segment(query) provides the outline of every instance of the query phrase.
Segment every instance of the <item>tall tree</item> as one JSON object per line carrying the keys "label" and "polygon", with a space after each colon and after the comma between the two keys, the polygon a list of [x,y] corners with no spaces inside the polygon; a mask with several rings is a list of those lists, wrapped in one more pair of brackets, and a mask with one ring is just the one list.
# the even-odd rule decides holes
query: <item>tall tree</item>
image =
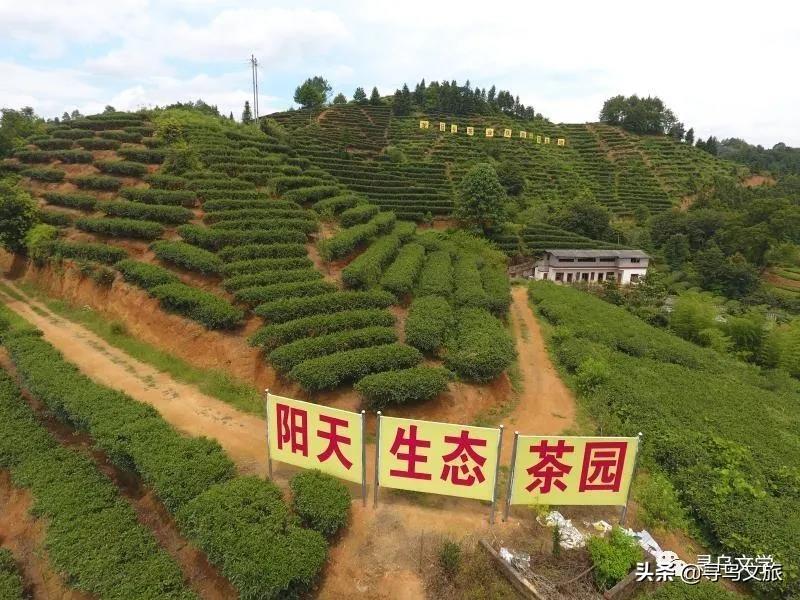
{"label": "tall tree", "polygon": [[29,107],[25,107],[20,110],[9,109],[5,109],[0,110],[0,158],[10,154],[13,149],[18,146],[23,144],[23,139],[35,133],[44,133],[44,121],[34,113],[33,109]]}
{"label": "tall tree", "polygon": [[363,105],[367,103],[367,96],[363,87],[357,87],[353,95],[353,99],[358,105]]}
{"label": "tall tree", "polygon": [[600,121],[613,125],[618,125],[632,132],[640,134],[665,134],[677,123],[674,113],[664,105],[663,101],[656,97],[641,98],[636,95],[626,97],[619,95],[606,100],[600,112]]}
{"label": "tall tree", "polygon": [[381,97],[377,87],[373,87],[370,97],[369,103],[374,106],[378,106],[382,104]]}
{"label": "tall tree", "polygon": [[309,78],[302,84],[296,88],[293,100],[304,108],[318,108],[326,104],[329,94],[332,89],[327,80],[318,75],[317,77]]}
{"label": "tall tree", "polygon": [[492,165],[487,163],[478,163],[469,170],[462,180],[460,186],[460,192],[456,200],[454,208],[454,216],[468,226],[481,229],[485,233],[497,229],[507,220],[506,201],[506,194]]}
{"label": "tall tree", "polygon": [[693,128],[690,128],[686,133],[684,138],[686,143],[690,145],[694,144],[695,133]]}
{"label": "tall tree", "polygon": [[36,204],[28,193],[9,179],[1,179],[0,184],[0,246],[11,252],[21,252],[25,247],[25,238],[28,232],[35,224],[37,220],[37,213]]}
{"label": "tall tree", "polygon": [[246,100],[244,106],[241,119],[243,124],[249,124],[253,122],[253,117],[249,101]]}
{"label": "tall tree", "polygon": [[332,102],[335,105],[343,105],[347,103],[347,99],[344,95],[344,94],[340,92],[334,98]]}

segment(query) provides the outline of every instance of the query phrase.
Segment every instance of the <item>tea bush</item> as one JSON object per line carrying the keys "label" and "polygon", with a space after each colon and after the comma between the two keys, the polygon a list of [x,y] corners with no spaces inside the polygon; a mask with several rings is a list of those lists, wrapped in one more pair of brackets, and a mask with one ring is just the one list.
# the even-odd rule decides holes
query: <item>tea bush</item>
{"label": "tea bush", "polygon": [[258,274],[262,272],[305,269],[313,269],[313,264],[309,258],[303,254],[299,256],[284,258],[267,258],[235,260],[226,264],[223,269],[223,274],[228,277],[232,278],[238,276]]}
{"label": "tea bush", "polygon": [[39,247],[41,251],[44,255],[64,258],[95,261],[109,264],[113,264],[129,256],[124,249],[108,245],[99,243],[68,242],[59,240],[54,240],[49,242],[43,242]]}
{"label": "tea bush", "polygon": [[292,201],[302,204],[313,202],[319,202],[336,195],[341,191],[339,187],[334,185],[315,185],[310,187],[304,187],[284,192],[281,197],[285,200]]}
{"label": "tea bush", "polygon": [[597,587],[602,591],[610,589],[625,577],[642,558],[643,552],[634,539],[626,534],[618,527],[614,527],[607,538],[597,537],[589,537],[586,546],[594,567],[593,575]]}
{"label": "tea bush", "polygon": [[120,160],[104,160],[100,161],[95,161],[94,166],[103,173],[107,174],[120,176],[139,177],[143,176],[148,172],[147,165],[135,162]]}
{"label": "tea bush", "polygon": [[362,204],[343,211],[339,217],[339,221],[342,227],[348,227],[369,221],[378,214],[379,210],[377,206],[369,204]]}
{"label": "tea bush", "polygon": [[115,237],[127,237],[146,240],[153,240],[163,235],[164,229],[160,224],[155,222],[121,218],[82,218],[75,221],[75,225],[78,229],[96,234]]}
{"label": "tea bush", "polygon": [[100,175],[87,175],[74,177],[71,181],[78,187],[82,189],[87,189],[99,191],[116,191],[121,187],[122,183],[118,178],[110,176]]}
{"label": "tea bush", "polygon": [[63,181],[66,175],[66,172],[62,170],[54,168],[30,168],[22,171],[21,174],[34,180],[49,183],[57,183]]}
{"label": "tea bush", "polygon": [[244,288],[281,283],[318,280],[322,278],[322,274],[314,268],[301,268],[297,269],[275,270],[261,270],[257,272],[246,273],[232,276],[223,282],[224,288],[228,291],[236,291]]}
{"label": "tea bush", "polygon": [[330,238],[321,241],[318,245],[321,256],[328,261],[343,257],[354,251],[357,247],[378,235],[391,229],[397,220],[393,212],[384,212],[377,215],[366,223],[342,230]]}
{"label": "tea bush", "polygon": [[436,354],[444,344],[446,335],[454,325],[454,319],[453,310],[445,298],[438,296],[424,296],[415,298],[411,303],[405,324],[406,342],[427,354]]}
{"label": "tea bush", "polygon": [[42,195],[49,204],[88,211],[93,211],[97,202],[96,198],[90,194],[63,192],[47,192]]}
{"label": "tea bush", "polygon": [[411,292],[425,259],[425,248],[421,245],[414,243],[409,243],[402,247],[394,260],[384,272],[380,280],[380,285],[398,296],[402,296]]}
{"label": "tea bush", "polygon": [[343,269],[341,275],[342,281],[347,287],[356,288],[368,288],[377,284],[386,265],[394,259],[402,242],[399,236],[391,234],[382,237],[377,240],[364,252]]}
{"label": "tea bush", "polygon": [[160,285],[174,283],[180,283],[180,279],[172,272],[159,266],[130,259],[126,259],[119,262],[114,265],[117,270],[122,274],[124,280],[146,290],[149,290]]}
{"label": "tea bush", "polygon": [[98,207],[107,215],[114,217],[118,217],[153,221],[165,224],[180,224],[188,222],[193,217],[193,213],[189,210],[179,206],[144,204],[136,202],[120,201],[110,201],[99,204]]}
{"label": "tea bush", "polygon": [[394,303],[395,299],[391,293],[379,290],[363,291],[334,291],[336,288],[331,288],[328,293],[310,298],[281,298],[261,304],[254,309],[254,313],[273,322],[278,323],[322,313],[331,314],[346,310],[373,308],[385,308]]}
{"label": "tea bush", "polygon": [[427,255],[425,262],[420,272],[415,292],[416,296],[436,295],[446,298],[450,298],[453,290],[453,270],[451,253],[447,250],[436,250]]}
{"label": "tea bush", "polygon": [[290,481],[294,511],[300,517],[302,524],[328,537],[332,537],[341,529],[347,525],[350,511],[351,499],[350,494],[346,486],[335,478],[316,470],[308,470],[295,474]]}
{"label": "tea bush", "polygon": [[16,566],[13,556],[9,550],[0,548],[0,598],[11,600],[24,600],[23,590],[23,580]]}
{"label": "tea bush", "polygon": [[[191,224],[178,227],[178,232],[186,242],[208,250],[216,250],[225,249],[220,257],[227,261],[247,258],[270,257],[266,255],[256,256],[252,255],[238,254],[238,249],[245,245],[260,245],[265,248],[269,245],[290,245],[295,247],[299,246],[303,247],[302,255],[306,253],[304,243],[307,237],[302,232],[296,231],[276,230],[258,231],[216,230]],[[299,254],[284,254],[283,257],[296,256]]]}
{"label": "tea bush", "polygon": [[[230,262],[246,260],[269,259],[283,259],[307,257],[306,247],[301,243],[295,242],[293,243],[263,243],[247,244],[236,246],[228,246],[219,252],[219,256],[226,262]],[[287,238],[279,232],[275,235],[279,241]],[[288,239],[293,239],[289,235]]]}
{"label": "tea bush", "polygon": [[393,328],[372,326],[359,329],[347,330],[320,336],[300,339],[282,346],[272,351],[269,355],[269,360],[275,368],[283,372],[289,372],[293,367],[307,359],[323,356],[344,350],[392,343],[398,340]]}
{"label": "tea bush", "polygon": [[252,306],[259,305],[276,301],[284,302],[301,299],[307,301],[312,302],[319,296],[333,292],[337,288],[333,283],[320,279],[307,281],[276,283],[268,285],[247,287],[236,291],[234,296],[237,301]]}
{"label": "tea bush", "polygon": [[368,407],[373,410],[382,410],[388,407],[405,405],[430,400],[447,390],[449,381],[452,375],[446,369],[423,366],[418,366],[406,369],[387,371],[366,376],[356,383],[354,387],[363,397]]}
{"label": "tea bush", "polygon": [[152,189],[136,187],[126,187],[120,191],[120,195],[129,200],[139,203],[161,205],[168,205],[190,207],[195,206],[197,201],[196,195],[193,191],[180,189]]}
{"label": "tea bush", "polygon": [[193,246],[184,242],[161,240],[153,243],[150,247],[158,258],[163,261],[191,271],[196,271],[204,274],[213,275],[220,274],[224,265],[223,261],[215,254],[206,250]]}
{"label": "tea bush", "polygon": [[161,306],[167,310],[197,321],[210,329],[232,329],[241,325],[244,315],[242,310],[233,306],[224,299],[213,294],[181,283],[171,283],[157,286],[149,290],[152,295],[159,300]]}
{"label": "tea bush", "polygon": [[494,379],[513,363],[516,357],[516,352],[513,340],[500,321],[485,309],[465,308],[455,312],[456,325],[454,330],[446,336],[444,361],[446,366],[468,381],[485,382]]}

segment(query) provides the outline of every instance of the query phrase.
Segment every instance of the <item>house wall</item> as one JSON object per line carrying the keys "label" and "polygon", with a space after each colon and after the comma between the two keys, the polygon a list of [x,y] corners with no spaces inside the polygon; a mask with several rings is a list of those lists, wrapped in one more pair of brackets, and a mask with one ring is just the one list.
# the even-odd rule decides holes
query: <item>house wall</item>
{"label": "house wall", "polygon": [[548,280],[560,283],[572,283],[580,281],[591,283],[600,283],[612,278],[621,284],[627,285],[632,283],[632,275],[634,280],[644,277],[647,271],[649,259],[643,258],[637,263],[628,259],[618,259],[613,262],[587,261],[565,261],[546,256],[545,258],[537,262],[533,275],[536,280]]}

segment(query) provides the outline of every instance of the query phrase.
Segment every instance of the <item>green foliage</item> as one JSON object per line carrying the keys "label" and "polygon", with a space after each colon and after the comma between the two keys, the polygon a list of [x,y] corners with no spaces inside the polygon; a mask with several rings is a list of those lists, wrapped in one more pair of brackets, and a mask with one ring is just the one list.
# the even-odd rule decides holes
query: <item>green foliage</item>
{"label": "green foliage", "polygon": [[46,224],[38,224],[31,228],[27,233],[25,239],[25,245],[28,256],[35,260],[47,256],[39,249],[45,244],[56,239],[58,235],[56,227]]}
{"label": "green foliage", "polygon": [[31,168],[23,170],[21,174],[34,180],[49,183],[57,183],[63,181],[66,175],[66,172],[60,169],[47,167],[41,168]]}
{"label": "green foliage", "polygon": [[327,546],[322,534],[297,526],[284,503],[280,489],[272,483],[253,477],[239,477],[211,487],[185,505],[178,513],[178,523],[208,556],[211,562],[221,566],[222,574],[237,587],[241,600],[274,600],[300,597],[311,588],[326,562]]}
{"label": "green foliage", "polygon": [[689,245],[689,241],[687,236],[683,234],[675,234],[668,239],[663,248],[664,256],[667,263],[673,269],[680,269],[690,256],[691,250]]}
{"label": "green foliage", "polygon": [[157,222],[138,220],[126,218],[82,218],[75,221],[75,225],[78,229],[96,234],[114,237],[126,237],[147,240],[152,240],[161,236],[165,229]]}
{"label": "green foliage", "polygon": [[417,285],[416,292],[416,296],[436,295],[448,298],[452,295],[453,289],[453,264],[451,252],[447,250],[437,250],[428,254],[420,274]]}
{"label": "green foliage", "polygon": [[188,270],[210,275],[221,274],[224,265],[223,261],[214,253],[183,242],[162,240],[153,243],[150,247],[159,259],[166,262]]}
{"label": "green foliage", "polygon": [[697,584],[687,584],[680,581],[673,581],[659,587],[652,593],[647,596],[647,600],[743,600],[747,597],[725,589],[721,584],[715,583],[706,580],[702,580]]}
{"label": "green foliage", "polygon": [[[222,250],[220,256],[226,261],[239,260],[247,258],[286,257],[293,256],[302,256],[306,254],[305,246],[306,236],[302,232],[296,231],[274,230],[234,230],[212,229],[201,226],[189,224],[178,227],[178,232],[185,241],[193,245],[209,250]],[[274,251],[266,249],[271,246],[275,247]]]}
{"label": "green foliage", "polygon": [[499,263],[487,261],[481,269],[480,274],[487,307],[492,312],[498,315],[502,315],[507,312],[511,301],[510,281],[504,263]]}
{"label": "green foliage", "polygon": [[126,160],[138,163],[151,164],[160,164],[166,159],[166,154],[164,150],[158,149],[143,149],[135,147],[122,147],[117,150],[117,154],[121,156]]}
{"label": "green foliage", "polygon": [[548,222],[552,225],[588,238],[600,240],[609,239],[612,234],[610,223],[611,214],[608,209],[599,203],[582,199],[577,199],[566,203],[549,218]]}
{"label": "green foliage", "polygon": [[490,381],[498,376],[514,362],[516,354],[513,340],[500,321],[485,309],[473,308],[465,308],[456,312],[456,326],[447,336],[445,344],[446,351],[444,356],[445,366],[466,380],[480,382]]}
{"label": "green foliage", "polygon": [[308,257],[304,253],[294,257],[274,258],[266,258],[234,260],[226,264],[223,270],[223,274],[228,277],[257,274],[262,272],[287,270],[308,269],[313,267],[313,265]]}
{"label": "green foliage", "polygon": [[[19,252],[25,249],[25,239],[28,232],[36,222],[36,204],[29,194],[9,179],[0,179],[0,246],[11,252]],[[4,118],[6,113],[4,108],[3,114]]]}
{"label": "green foliage", "polygon": [[409,293],[412,289],[420,272],[425,259],[425,247],[415,243],[408,243],[400,249],[395,259],[384,272],[380,280],[380,285],[398,296],[402,296]]}
{"label": "green foliage", "polygon": [[506,206],[506,192],[499,180],[495,169],[489,163],[480,163],[473,166],[463,178],[453,212],[454,216],[468,226],[480,229],[485,233],[499,228],[507,219]]}
{"label": "green foliage", "polygon": [[301,301],[313,303],[317,298],[333,292],[337,289],[335,285],[322,279],[275,283],[267,285],[261,285],[242,288],[236,291],[234,295],[236,301],[241,302],[250,306],[269,304],[276,302],[284,303],[294,301]]}
{"label": "green foliage", "polygon": [[78,188],[100,191],[116,191],[120,188],[122,184],[121,180],[113,176],[99,175],[86,175],[73,178],[72,181]]}
{"label": "green foliage", "polygon": [[332,89],[327,80],[320,76],[316,76],[307,80],[295,89],[293,100],[304,108],[318,108],[324,105],[327,101],[328,95]]}
{"label": "green foliage", "polygon": [[102,172],[106,174],[112,175],[134,177],[140,177],[147,173],[147,165],[141,163],[122,160],[104,160],[100,161],[95,161],[94,166]]}
{"label": "green foliage", "polygon": [[358,224],[366,222],[376,216],[379,211],[377,206],[370,204],[361,204],[343,211],[339,217],[339,221],[342,227],[351,227]]}
{"label": "green foliage", "polygon": [[600,121],[613,125],[618,125],[630,131],[640,134],[665,134],[674,126],[677,120],[675,116],[658,97],[639,98],[636,94],[626,98],[620,95],[606,100],[600,113]]}
{"label": "green foliage", "polygon": [[149,290],[160,285],[180,282],[179,278],[172,272],[157,265],[142,262],[131,259],[126,259],[114,264],[115,268],[122,274],[125,281],[133,284],[146,290]]}
{"label": "green foliage", "polygon": [[607,381],[611,376],[611,371],[609,365],[601,359],[593,358],[588,358],[579,365],[576,371],[576,382],[579,390],[585,393],[589,393]]}
{"label": "green foliage", "polygon": [[367,104],[367,96],[364,88],[359,86],[356,89],[353,95],[353,100],[358,104],[363,105]]}
{"label": "green foliage", "polygon": [[227,291],[234,291],[255,286],[263,286],[281,283],[308,281],[318,280],[322,278],[322,274],[314,268],[299,268],[293,269],[263,270],[265,271],[247,273],[235,275],[225,280],[222,284]]}
{"label": "green foliage", "polygon": [[366,251],[361,254],[341,271],[342,282],[348,287],[355,288],[368,288],[377,284],[386,265],[390,263],[396,255],[401,243],[401,238],[393,233],[382,237],[373,242]]}
{"label": "green foliage", "polygon": [[90,137],[83,139],[78,139],[76,142],[77,145],[87,150],[115,150],[120,148],[121,142],[117,140],[94,137]]}
{"label": "green foliage", "polygon": [[488,304],[488,299],[483,289],[481,274],[478,264],[479,256],[465,252],[457,254],[454,264],[454,294],[453,298],[455,305],[460,307],[485,308]]}
{"label": "green foliage", "polygon": [[283,193],[282,197],[284,200],[296,202],[302,204],[313,202],[318,203],[323,202],[327,199],[334,197],[341,192],[340,188],[335,185],[310,185],[312,186],[292,189]]}
{"label": "green foliage", "polygon": [[48,242],[43,242],[38,244],[37,255],[58,258],[63,258],[94,261],[109,264],[113,264],[128,257],[127,253],[124,249],[100,243],[92,243],[70,242],[55,240]]}
{"label": "green foliage", "polygon": [[637,476],[634,485],[634,496],[639,508],[638,517],[646,527],[651,529],[678,530],[686,531],[688,524],[688,519],[685,509],[681,506],[677,493],[669,479],[661,472],[656,471],[645,475],[641,473]]}
{"label": "green foliage", "polygon": [[171,144],[167,149],[165,158],[163,163],[162,170],[165,174],[174,175],[180,175],[200,168],[201,164],[198,153],[194,147],[185,141],[181,140]]}
{"label": "green foliage", "polygon": [[[150,184],[151,188],[166,190],[183,190],[188,188],[190,182],[185,178],[178,176],[159,173],[154,173],[144,176],[144,181]],[[160,204],[164,202],[156,202]]]}
{"label": "green foliage", "polygon": [[322,313],[331,314],[345,310],[376,308],[385,308],[394,303],[395,299],[391,293],[379,290],[359,291],[334,291],[335,287],[328,285],[323,293],[309,297],[282,298],[282,294],[272,294],[273,300],[264,302],[254,309],[254,313],[274,323],[279,323]]}
{"label": "green foliage", "polygon": [[[143,525],[139,524],[131,506],[120,497],[113,483],[99,471],[91,459],[61,447],[38,422],[5,371],[0,373],[0,465],[11,470],[13,485],[29,489],[33,500],[33,514],[46,520],[45,537],[49,560],[55,570],[65,573],[71,586],[99,597],[122,600],[133,597],[144,597],[188,600],[195,597],[183,584],[181,571]],[[9,554],[0,549],[0,598],[22,598],[22,581]],[[36,337],[29,334],[24,336],[37,343],[43,343]]]}
{"label": "green foliage", "polygon": [[348,310],[332,314],[319,314],[301,318],[278,324],[271,324],[261,328],[251,336],[249,343],[254,346],[262,346],[267,349],[272,349],[276,347],[305,337],[320,336],[346,330],[363,328],[373,326],[390,327],[394,325],[394,317],[391,312],[384,309],[360,309],[358,310]]}
{"label": "green foliage", "polygon": [[194,191],[184,190],[151,189],[135,187],[127,187],[120,190],[120,195],[125,198],[134,202],[155,205],[163,205],[193,207],[196,203],[196,195]]}
{"label": "green foliage", "polygon": [[521,195],[525,189],[526,181],[524,175],[517,162],[505,161],[498,165],[496,170],[499,181],[506,191],[508,196],[516,197]]}
{"label": "green foliage", "polygon": [[439,549],[438,556],[439,566],[448,578],[455,578],[461,567],[462,555],[461,548],[457,543],[450,541],[445,541]]}
{"label": "green foliage", "polygon": [[391,370],[402,369],[413,366],[421,361],[422,355],[414,348],[397,343],[342,351],[325,356],[309,359],[295,366],[290,372],[290,376],[308,391],[317,391],[336,388],[346,383],[352,382],[372,373]]}
{"label": "green foliage", "polygon": [[394,343],[397,339],[396,334],[392,328],[375,326],[343,331],[319,336],[300,339],[282,346],[272,351],[269,355],[269,360],[275,368],[283,372],[288,372],[298,364],[308,359],[328,355],[338,351]]}
{"label": "green foliage", "polygon": [[333,477],[316,470],[308,470],[295,474],[290,481],[293,498],[293,507],[303,524],[327,537],[332,537],[341,529],[346,526],[348,521],[351,501],[350,494],[346,486]]}
{"label": "green foliage", "polygon": [[103,202],[99,207],[105,214],[114,217],[119,217],[133,219],[141,219],[166,224],[179,224],[188,222],[195,215],[189,210],[179,206],[142,204],[137,202],[117,201]]}
{"label": "green foliage", "polygon": [[336,214],[346,209],[354,207],[362,201],[358,196],[347,194],[343,194],[325,198],[314,203],[312,207],[317,213],[322,214],[328,213],[332,214]]}
{"label": "green foliage", "polygon": [[163,308],[196,321],[211,329],[232,329],[241,325],[244,317],[243,311],[233,306],[224,299],[211,293],[180,283],[167,283],[152,288],[148,291],[158,300]]}
{"label": "green foliage", "polygon": [[674,305],[670,320],[670,328],[679,336],[690,341],[701,343],[701,331],[713,328],[718,309],[712,302],[700,295],[687,293],[678,297]]}
{"label": "green foliage", "polygon": [[450,331],[454,323],[453,311],[446,299],[439,296],[422,296],[414,299],[411,303],[405,324],[406,343],[428,354],[436,354],[444,343],[446,334]]}
{"label": "green foliage", "polygon": [[586,545],[594,567],[593,573],[596,585],[603,591],[610,589],[625,577],[642,557],[642,551],[634,539],[623,532],[620,527],[614,527],[607,538],[597,537],[590,537]]}
{"label": "green foliage", "polygon": [[45,192],[44,197],[49,204],[88,211],[93,211],[97,202],[96,198],[90,194],[63,192]]}
{"label": "green foliage", "polygon": [[9,155],[15,147],[22,145],[23,139],[37,133],[44,133],[44,123],[42,119],[35,115],[32,108],[26,107],[19,111],[7,108],[0,109],[0,158],[4,157]]}
{"label": "green foliage", "polygon": [[343,257],[351,253],[358,247],[376,236],[389,230],[395,225],[396,217],[393,212],[381,212],[366,223],[348,228],[342,230],[330,238],[320,241],[318,245],[321,256],[328,261]]}
{"label": "green foliage", "polygon": [[362,396],[370,409],[381,410],[391,406],[401,406],[430,400],[447,390],[451,375],[446,369],[424,366],[418,366],[406,369],[387,371],[366,376],[356,383],[354,387]]}

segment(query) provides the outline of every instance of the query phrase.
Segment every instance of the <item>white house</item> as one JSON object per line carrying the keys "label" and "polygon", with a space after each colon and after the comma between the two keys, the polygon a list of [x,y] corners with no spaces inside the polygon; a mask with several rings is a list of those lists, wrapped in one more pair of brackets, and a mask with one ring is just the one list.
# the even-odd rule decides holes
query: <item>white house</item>
{"label": "white house", "polygon": [[537,280],[548,280],[560,283],[573,283],[577,282],[596,283],[612,280],[624,284],[636,283],[646,274],[650,258],[647,254],[640,250],[546,249],[543,258],[536,263],[533,277]]}

